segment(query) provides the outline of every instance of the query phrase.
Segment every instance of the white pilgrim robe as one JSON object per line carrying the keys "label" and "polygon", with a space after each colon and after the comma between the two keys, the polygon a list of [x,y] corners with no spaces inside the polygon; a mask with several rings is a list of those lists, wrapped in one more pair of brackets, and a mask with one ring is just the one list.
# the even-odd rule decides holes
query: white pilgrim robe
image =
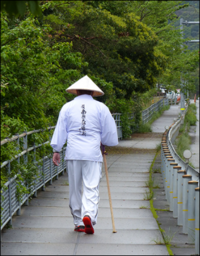
{"label": "white pilgrim robe", "polygon": [[100,148],[100,142],[104,145],[110,146],[114,146],[118,144],[118,138],[116,125],[114,120],[107,106],[104,104],[93,99],[93,97],[89,95],[84,94],[76,97],[71,101],[65,104],[60,111],[59,116],[57,123],[51,142],[51,146],[55,151],[60,152],[67,139],[67,146],[65,156],[65,160],[84,160],[102,162],[103,160]]}

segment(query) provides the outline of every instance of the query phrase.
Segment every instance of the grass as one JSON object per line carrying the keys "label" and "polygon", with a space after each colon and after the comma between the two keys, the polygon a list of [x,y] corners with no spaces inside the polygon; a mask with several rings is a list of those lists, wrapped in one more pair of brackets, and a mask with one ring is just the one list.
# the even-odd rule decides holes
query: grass
{"label": "grass", "polygon": [[140,209],[147,209],[149,208],[145,206],[141,206]]}
{"label": "grass", "polygon": [[[166,232],[160,226],[160,224],[157,219],[158,219],[158,214],[157,216],[156,210],[161,210],[159,209],[155,209],[153,205],[153,196],[151,196],[153,193],[153,186],[149,186],[149,190],[148,194],[147,191],[144,198],[149,198],[150,202],[150,209],[158,225],[158,226],[163,238],[163,241],[162,241],[159,239],[154,240],[155,243],[158,244],[165,244],[168,251],[169,255],[173,255],[173,253],[171,249],[170,248],[170,243],[173,238],[173,236],[176,234],[170,235],[163,234]],[[149,179],[147,183],[148,184],[152,185],[153,183],[151,182],[152,178],[153,168],[155,161],[160,152],[156,152],[155,156],[149,170]],[[167,211],[167,209],[164,210]]]}
{"label": "grass", "polygon": [[183,132],[183,133],[179,135],[181,136],[178,136],[177,146],[176,150],[179,156],[183,159],[184,159],[183,154],[184,151],[186,150],[190,150],[190,146],[191,140],[189,135],[187,134],[189,133]]}
{"label": "grass", "polygon": [[154,187],[153,185],[153,189],[160,189],[160,187],[157,183]]}
{"label": "grass", "polygon": [[192,108],[191,107],[192,103],[190,106],[189,104],[188,110],[185,116],[186,123],[187,122],[188,122],[190,126],[195,126],[196,124],[197,119],[196,115],[196,111]]}
{"label": "grass", "polygon": [[197,108],[195,104],[193,102],[191,105],[190,103],[190,107],[195,113],[197,109]]}
{"label": "grass", "polygon": [[[188,133],[190,129],[190,126],[196,125],[197,118],[196,117],[196,106],[195,104],[191,104],[188,106],[188,110],[185,116],[184,122],[181,126],[179,130],[179,135],[178,135],[175,143],[177,147],[176,150],[179,156],[184,160],[183,153],[186,150],[190,150],[191,140],[191,139]],[[191,166],[191,163],[190,164]]]}
{"label": "grass", "polygon": [[159,168],[157,168],[152,170],[154,171],[152,172],[157,173],[161,173],[161,169]]}
{"label": "grass", "polygon": [[156,152],[159,152],[161,149],[161,143],[160,143],[156,145]]}
{"label": "grass", "polygon": [[146,124],[141,123],[138,130],[136,131],[139,133],[143,133],[152,132],[151,125],[148,123],[144,123]]}
{"label": "grass", "polygon": [[154,195],[154,192],[152,191],[145,191],[144,200],[149,200],[153,199]]}
{"label": "grass", "polygon": [[161,209],[155,208],[156,211],[169,211],[169,207],[168,209]]}
{"label": "grass", "polygon": [[171,245],[171,242],[176,232],[175,232],[172,234],[170,230],[170,227],[169,230],[169,235],[163,233],[163,242],[161,239],[157,238],[154,240],[153,240],[156,244],[160,244]]}
{"label": "grass", "polygon": [[145,182],[146,187],[153,187],[154,186],[154,182],[150,176],[148,180],[148,181]]}

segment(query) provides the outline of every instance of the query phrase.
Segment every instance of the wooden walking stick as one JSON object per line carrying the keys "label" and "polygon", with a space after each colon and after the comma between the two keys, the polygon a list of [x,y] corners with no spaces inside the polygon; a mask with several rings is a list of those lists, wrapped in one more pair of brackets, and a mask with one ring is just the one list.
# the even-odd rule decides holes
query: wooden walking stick
{"label": "wooden walking stick", "polygon": [[101,144],[101,146],[103,157],[105,170],[107,183],[108,192],[109,200],[111,215],[113,229],[113,233],[117,233],[116,229],[115,228],[114,218],[112,205],[111,196],[109,182],[108,173],[107,166],[106,155],[105,146]]}

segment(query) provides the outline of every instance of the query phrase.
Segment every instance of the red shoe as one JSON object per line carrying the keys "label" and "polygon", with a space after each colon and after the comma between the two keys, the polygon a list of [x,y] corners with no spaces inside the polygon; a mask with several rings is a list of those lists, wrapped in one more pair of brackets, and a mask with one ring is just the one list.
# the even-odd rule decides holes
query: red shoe
{"label": "red shoe", "polygon": [[90,216],[86,215],[85,215],[83,219],[83,223],[85,224],[85,233],[88,234],[93,234],[94,232],[93,226],[92,225]]}
{"label": "red shoe", "polygon": [[75,227],[74,231],[79,232],[85,232],[85,226],[79,226]]}

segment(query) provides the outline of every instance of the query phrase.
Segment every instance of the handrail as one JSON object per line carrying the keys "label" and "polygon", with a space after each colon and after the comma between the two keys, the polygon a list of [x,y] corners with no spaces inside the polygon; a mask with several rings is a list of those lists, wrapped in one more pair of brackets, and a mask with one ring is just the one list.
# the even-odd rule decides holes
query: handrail
{"label": "handrail", "polygon": [[146,109],[142,111],[142,122],[144,123],[148,123],[146,122],[150,121],[151,118],[154,112],[159,111],[159,108],[160,110],[163,106],[168,105],[169,105],[169,100],[167,98],[163,98],[157,102],[153,104],[149,107]]}
{"label": "handrail", "polygon": [[36,146],[31,147],[23,151],[17,155],[12,158],[11,160],[6,160],[8,161],[3,162],[0,168],[3,168],[7,164],[12,161],[16,159],[21,156],[22,156],[27,153],[42,146],[43,145],[50,143],[51,142],[47,141],[41,144],[39,144]]}
{"label": "handrail", "polygon": [[[2,140],[0,144],[1,146],[8,142],[14,141],[18,139],[19,138],[21,138],[31,134],[41,132],[39,131],[44,131],[44,129],[37,129],[39,130],[28,131],[30,132],[25,132],[19,135],[15,135],[12,137],[11,138]],[[56,128],[55,127],[55,126],[51,126],[46,129],[49,130]]]}
{"label": "handrail", "polygon": [[[186,169],[187,174],[188,174],[192,175],[192,179],[198,181],[199,181],[199,173],[179,156],[176,151],[173,145],[172,140],[174,141],[175,138],[174,137],[178,135],[177,132],[178,132],[181,125],[181,123],[183,119],[183,117],[181,118],[180,116],[180,118],[176,120],[174,124],[173,124],[169,130],[168,134],[167,135],[168,146],[170,149],[170,151],[175,159],[177,159],[179,163],[183,167],[187,166],[187,171]],[[187,112],[187,108],[186,106],[186,110]]]}
{"label": "handrail", "polygon": [[[197,254],[197,248],[199,248],[199,221],[198,223],[199,215],[199,173],[180,157],[177,153],[173,145],[175,139],[179,132],[179,129],[184,119],[184,115],[176,120],[163,135],[161,146],[161,171],[163,179],[165,191],[165,196],[169,205],[170,211],[174,212],[172,217],[177,218],[177,225],[184,227],[181,233],[188,234],[188,243],[195,243],[195,250]],[[187,105],[186,110],[187,112]]]}

